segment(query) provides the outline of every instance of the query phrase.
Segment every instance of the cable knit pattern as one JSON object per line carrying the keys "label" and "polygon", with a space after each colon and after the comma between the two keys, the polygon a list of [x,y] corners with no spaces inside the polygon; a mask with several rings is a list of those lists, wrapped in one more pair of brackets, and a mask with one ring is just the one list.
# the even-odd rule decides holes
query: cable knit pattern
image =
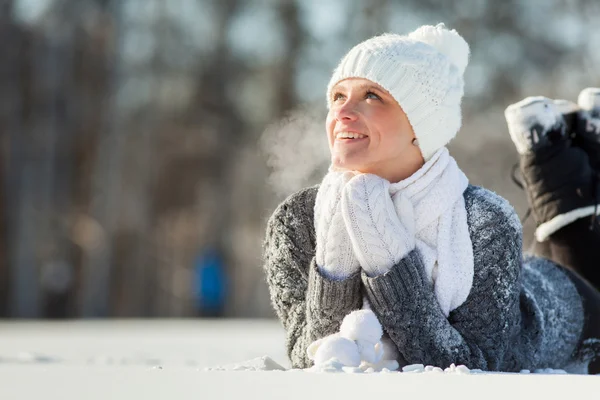
{"label": "cable knit pattern", "polygon": [[403,225],[398,217],[389,192],[390,182],[374,174],[360,174],[351,179],[345,188],[342,198],[342,215],[353,246],[354,251],[364,271],[371,277],[385,273],[415,247],[414,232],[414,220],[409,203],[402,211],[409,214],[401,221],[407,223]]}
{"label": "cable knit pattern", "polygon": [[446,367],[453,363],[486,370],[518,371],[522,369],[551,368],[565,368],[576,364],[580,337],[583,325],[583,312],[581,300],[574,286],[565,273],[555,264],[536,258],[528,259],[521,270],[521,225],[514,211],[505,200],[486,189],[471,186],[463,193],[474,257],[474,271],[473,286],[467,300],[445,318],[424,273],[422,261],[418,250],[413,250],[386,274],[373,278],[357,274],[341,281],[332,281],[319,274],[314,261],[315,238],[313,216],[316,187],[303,190],[293,195],[280,205],[269,220],[265,242],[265,271],[274,308],[286,331],[288,353],[294,368],[310,367],[311,363],[306,357],[306,349],[314,340],[337,332],[345,315],[361,306],[361,281],[372,308],[400,353],[399,364],[420,363]]}
{"label": "cable knit pattern", "polygon": [[341,201],[342,193],[347,182],[355,175],[351,172],[342,172],[330,171],[324,178],[317,193],[314,212],[314,221],[317,238],[316,249],[316,262],[321,272],[332,279],[343,279],[359,271],[360,267],[359,263],[353,252],[351,243],[344,222],[341,211]]}

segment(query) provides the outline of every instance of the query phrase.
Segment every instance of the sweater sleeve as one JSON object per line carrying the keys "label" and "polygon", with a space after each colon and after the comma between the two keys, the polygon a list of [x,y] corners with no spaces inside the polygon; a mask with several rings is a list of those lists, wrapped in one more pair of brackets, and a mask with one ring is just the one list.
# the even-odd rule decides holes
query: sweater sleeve
{"label": "sweater sleeve", "polygon": [[446,367],[452,363],[465,365],[471,369],[500,370],[509,345],[520,323],[519,298],[519,279],[521,264],[521,224],[500,207],[491,207],[480,212],[470,225],[470,232],[473,244],[475,267],[473,286],[467,300],[445,318],[439,306],[432,286],[426,277],[421,258],[417,250],[412,251],[386,274],[378,277],[370,278],[363,274],[362,278],[370,301],[383,326],[407,362]]}
{"label": "sweater sleeve", "polygon": [[268,221],[264,245],[264,267],[273,307],[286,332],[286,348],[293,368],[306,368],[312,366],[312,361],[307,358],[306,348],[315,340],[337,332],[344,317],[350,312],[361,307],[362,302],[360,273],[357,273],[343,280],[331,280],[321,275],[317,268],[315,260],[315,238],[313,220],[313,214],[315,190],[308,189],[291,196],[278,207]]}

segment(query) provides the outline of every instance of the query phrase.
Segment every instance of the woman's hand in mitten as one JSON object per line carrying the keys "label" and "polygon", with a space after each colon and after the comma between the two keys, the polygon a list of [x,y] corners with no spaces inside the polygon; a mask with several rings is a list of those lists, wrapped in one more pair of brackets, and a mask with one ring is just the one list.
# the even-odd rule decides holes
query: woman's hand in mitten
{"label": "woman's hand in mitten", "polygon": [[350,240],[341,213],[341,198],[344,187],[350,179],[354,176],[353,172],[330,171],[325,177],[318,190],[315,203],[314,214],[314,221],[316,233],[316,262],[319,269],[325,276],[331,279],[344,279],[361,270],[360,266],[354,254]]}
{"label": "woman's hand in mitten", "polygon": [[[342,214],[352,245],[355,254],[366,274],[371,277],[381,275],[387,272],[411,251],[415,246],[415,233],[413,209],[409,200],[399,194],[395,195],[393,201],[389,191],[390,182],[376,175],[370,174],[361,174],[353,177],[345,186],[342,198]],[[400,210],[400,218],[396,209]]]}

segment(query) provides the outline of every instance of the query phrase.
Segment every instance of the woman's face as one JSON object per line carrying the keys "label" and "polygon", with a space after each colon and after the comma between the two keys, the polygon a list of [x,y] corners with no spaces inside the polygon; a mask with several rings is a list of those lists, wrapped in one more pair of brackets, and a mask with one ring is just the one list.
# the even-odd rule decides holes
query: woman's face
{"label": "woman's face", "polygon": [[406,115],[394,98],[378,84],[363,78],[352,78],[341,81],[334,86],[331,92],[331,103],[326,122],[326,127],[333,166],[339,169],[359,171],[365,173],[373,173],[386,178],[395,171],[405,170],[407,165],[422,164],[423,160],[419,148],[412,144],[415,135]]}

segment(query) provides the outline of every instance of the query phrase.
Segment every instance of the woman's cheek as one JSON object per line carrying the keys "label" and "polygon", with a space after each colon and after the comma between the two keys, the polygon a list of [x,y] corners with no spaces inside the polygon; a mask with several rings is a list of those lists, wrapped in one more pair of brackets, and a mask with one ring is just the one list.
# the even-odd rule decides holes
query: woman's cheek
{"label": "woman's cheek", "polygon": [[334,125],[333,127],[328,118],[326,125],[326,130],[327,140],[330,151],[333,151],[333,147],[335,140],[333,133]]}

